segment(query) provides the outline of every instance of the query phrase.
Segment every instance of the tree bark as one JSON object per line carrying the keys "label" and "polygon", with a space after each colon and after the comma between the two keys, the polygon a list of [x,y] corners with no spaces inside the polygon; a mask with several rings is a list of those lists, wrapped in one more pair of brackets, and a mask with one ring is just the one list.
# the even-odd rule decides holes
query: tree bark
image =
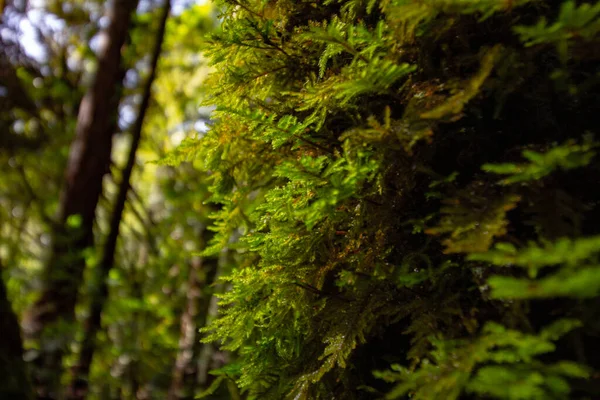
{"label": "tree bark", "polygon": [[129,29],[132,15],[137,6],[138,0],[115,0],[110,13],[110,23],[105,35],[105,46],[100,52],[95,80],[80,104],[75,138],[71,148],[65,176],[65,184],[59,206],[59,223],[53,234],[51,252],[43,280],[44,286],[40,297],[28,312],[23,325],[26,337],[38,343],[39,349],[33,362],[34,385],[38,399],[54,399],[59,397],[59,384],[62,371],[62,358],[69,341],[65,325],[73,321],[78,290],[82,282],[85,265],[84,251],[94,244],[93,229],[96,208],[102,189],[103,176],[109,171],[112,145],[112,125],[117,117],[118,103],[115,99],[119,82],[122,48]]}
{"label": "tree bark", "polygon": [[170,0],[165,0],[151,60],[150,73],[143,89],[143,96],[137,118],[132,129],[132,141],[126,165],[122,173],[122,180],[119,186],[116,200],[111,217],[109,233],[103,247],[100,263],[96,269],[97,274],[96,279],[98,290],[92,294],[88,320],[84,325],[84,336],[78,362],[73,370],[73,377],[66,396],[72,400],[78,400],[86,398],[89,387],[88,377],[96,345],[96,336],[101,328],[101,314],[108,297],[107,277],[114,265],[117,242],[119,236],[120,224],[125,206],[130,185],[130,180],[135,164],[137,151],[141,138],[145,116],[150,102],[152,85],[156,75],[156,71],[162,48],[166,26],[171,6]]}
{"label": "tree bark", "polygon": [[24,400],[33,399],[33,393],[23,356],[23,350],[21,334],[18,319],[13,310],[7,295],[6,289],[2,275],[2,266],[0,263],[0,332],[2,332],[2,338],[0,341],[0,399],[22,399]]}

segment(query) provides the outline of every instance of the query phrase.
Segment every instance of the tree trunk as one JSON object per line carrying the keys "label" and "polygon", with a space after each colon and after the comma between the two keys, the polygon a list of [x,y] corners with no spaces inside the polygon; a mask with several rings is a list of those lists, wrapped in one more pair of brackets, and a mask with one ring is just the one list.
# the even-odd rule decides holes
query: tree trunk
{"label": "tree trunk", "polygon": [[198,330],[205,326],[212,298],[211,287],[217,274],[218,266],[218,260],[214,258],[203,259],[195,257],[190,261],[190,266],[187,291],[187,301],[182,315],[180,324],[181,330],[179,344],[179,351],[174,365],[172,379],[168,397],[169,400],[194,399],[196,390],[198,386],[198,367],[202,346]]}
{"label": "tree trunk", "polygon": [[158,61],[161,53],[167,21],[170,10],[170,0],[166,0],[163,9],[151,61],[150,74],[143,89],[143,97],[137,118],[132,129],[132,142],[127,162],[122,174],[122,180],[119,187],[115,204],[111,217],[109,233],[103,248],[101,261],[96,270],[97,274],[96,281],[98,285],[98,290],[92,293],[89,316],[84,326],[84,336],[78,362],[74,368],[72,381],[68,391],[68,398],[74,400],[85,399],[89,388],[88,377],[95,349],[96,336],[101,328],[101,314],[108,297],[107,277],[113,267],[122,216],[130,187],[130,180],[135,164],[137,150],[140,142],[145,116],[150,102],[152,85],[155,77]]}
{"label": "tree trunk", "polygon": [[0,341],[0,399],[20,399],[27,400],[33,398],[33,393],[31,385],[23,358],[23,349],[20,328],[17,316],[13,312],[2,276],[2,266],[0,263],[0,332],[2,332],[2,338]]}
{"label": "tree trunk", "polygon": [[78,289],[82,283],[85,264],[84,250],[93,246],[93,227],[96,208],[102,189],[103,176],[109,171],[112,143],[112,132],[110,128],[117,117],[118,102],[115,98],[119,81],[122,48],[129,28],[132,14],[137,6],[138,0],[115,0],[110,17],[110,25],[105,33],[106,43],[99,56],[95,80],[81,102],[74,141],[71,147],[66,173],[66,180],[59,207],[59,226],[53,233],[53,241],[50,255],[44,278],[44,285],[41,296],[29,311],[23,325],[26,336],[39,344],[39,352],[34,361],[34,383],[38,399],[54,399],[59,397],[59,384],[62,371],[62,356],[69,342],[68,328],[63,325],[73,321]]}

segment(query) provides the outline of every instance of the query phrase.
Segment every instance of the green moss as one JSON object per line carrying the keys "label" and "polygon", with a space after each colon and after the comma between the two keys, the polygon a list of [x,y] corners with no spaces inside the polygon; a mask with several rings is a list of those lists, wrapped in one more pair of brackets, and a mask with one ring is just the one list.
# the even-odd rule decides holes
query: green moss
{"label": "green moss", "polygon": [[[600,328],[592,311],[598,306],[598,213],[596,144],[588,133],[597,129],[598,91],[598,5],[568,1],[440,0],[332,1],[230,1],[221,1],[223,29],[212,38],[210,52],[215,68],[211,81],[216,123],[201,141],[185,144],[180,157],[198,157],[212,173],[214,200],[223,206],[215,216],[218,231],[209,252],[218,252],[235,230],[245,234],[238,246],[242,263],[228,279],[233,289],[222,297],[222,316],[205,330],[207,340],[217,340],[240,356],[232,376],[249,399],[346,399],[393,398],[449,399],[470,396],[505,399],[593,398],[593,385],[575,387],[600,361],[591,351]],[[560,335],[546,336],[544,326],[569,325]]]}

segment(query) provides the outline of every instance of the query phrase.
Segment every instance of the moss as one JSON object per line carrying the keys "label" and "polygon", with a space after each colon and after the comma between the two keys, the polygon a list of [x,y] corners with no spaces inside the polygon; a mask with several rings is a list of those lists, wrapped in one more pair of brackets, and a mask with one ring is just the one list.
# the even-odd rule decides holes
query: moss
{"label": "moss", "polygon": [[[213,38],[210,52],[216,69],[211,82],[218,123],[192,149],[213,174],[214,200],[224,206],[215,216],[219,230],[208,253],[218,251],[235,230],[245,232],[239,246],[242,265],[229,278],[233,290],[222,297],[223,313],[204,333],[239,355],[233,376],[248,398],[343,399],[398,398],[449,399],[475,397],[521,399],[586,397],[585,384],[598,361],[580,356],[590,349],[598,329],[590,313],[599,291],[595,236],[598,232],[595,146],[596,113],[600,104],[597,85],[598,6],[569,1],[417,0],[296,2],[222,1],[224,29]],[[535,248],[542,267],[535,273],[513,261]],[[591,242],[593,249],[575,260],[564,258]],[[555,250],[563,253],[560,262],[552,262]],[[579,342],[579,352],[565,343]],[[557,328],[560,334],[547,335],[547,330]]]}

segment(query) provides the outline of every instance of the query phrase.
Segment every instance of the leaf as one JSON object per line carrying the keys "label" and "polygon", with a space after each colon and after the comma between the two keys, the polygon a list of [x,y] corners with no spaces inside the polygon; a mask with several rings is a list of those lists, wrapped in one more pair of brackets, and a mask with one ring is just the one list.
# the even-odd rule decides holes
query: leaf
{"label": "leaf", "polygon": [[568,141],[562,145],[557,145],[553,147],[548,151],[544,153],[539,153],[531,151],[524,151],[523,156],[531,162],[527,164],[513,164],[509,163],[501,164],[486,164],[482,166],[482,169],[487,172],[504,175],[511,175],[500,182],[503,185],[509,185],[517,183],[523,183],[539,180],[559,169],[564,170],[569,170],[586,166],[592,161],[596,154],[595,149],[598,145],[591,136],[586,136],[582,144],[578,144],[572,140]]}
{"label": "leaf", "polygon": [[449,98],[442,104],[433,109],[420,114],[420,118],[425,119],[431,119],[435,120],[450,119],[459,116],[468,102],[478,95],[481,88],[491,73],[495,65],[500,58],[502,51],[502,46],[497,45],[487,51],[482,59],[480,69],[477,74],[472,77],[458,92]]}
{"label": "leaf", "polygon": [[444,235],[447,237],[441,242],[446,246],[445,253],[479,253],[488,250],[496,237],[500,237],[505,234],[508,223],[506,219],[506,213],[515,207],[520,200],[520,196],[514,195],[509,195],[493,200],[479,199],[473,195],[471,198],[463,197],[443,201],[447,204],[441,209],[442,217],[437,226],[424,230],[428,235]]}

